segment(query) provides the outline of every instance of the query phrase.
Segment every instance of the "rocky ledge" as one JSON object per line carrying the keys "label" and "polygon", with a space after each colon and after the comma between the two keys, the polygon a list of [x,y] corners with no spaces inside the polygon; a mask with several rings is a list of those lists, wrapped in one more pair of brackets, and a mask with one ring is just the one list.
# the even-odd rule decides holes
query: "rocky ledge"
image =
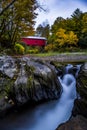
{"label": "rocky ledge", "polygon": [[52,65],[48,63],[43,62],[39,60],[32,60],[27,57],[17,58],[13,58],[9,56],[3,56],[1,57],[0,58],[0,113],[1,115],[3,111],[5,112],[9,109],[14,106],[18,106],[18,107],[27,103],[35,101],[35,102],[47,100],[56,99],[60,97],[61,91],[61,86],[59,82],[57,77],[57,73],[56,68]]}

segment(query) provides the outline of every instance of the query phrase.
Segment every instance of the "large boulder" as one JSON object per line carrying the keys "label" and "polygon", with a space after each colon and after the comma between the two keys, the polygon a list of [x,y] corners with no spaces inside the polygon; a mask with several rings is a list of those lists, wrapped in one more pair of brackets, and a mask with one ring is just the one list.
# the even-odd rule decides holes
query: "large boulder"
{"label": "large boulder", "polygon": [[84,116],[87,117],[87,63],[84,63],[82,66],[77,79],[77,88],[78,98],[76,99],[74,104],[73,115],[75,115],[79,114]]}
{"label": "large boulder", "polygon": [[48,100],[59,98],[61,91],[61,86],[59,80],[58,81],[56,70],[54,66],[48,63],[42,62],[44,61],[34,60],[27,57],[17,58],[13,58],[9,56],[3,56],[1,57],[0,58],[0,111],[1,113],[3,109],[7,109],[11,106],[17,105],[18,106],[22,105],[31,101],[36,101],[34,102]]}
{"label": "large boulder", "polygon": [[80,95],[80,97],[84,99],[84,100],[87,99],[87,63],[84,63],[82,67],[81,68],[77,81],[77,90]]}

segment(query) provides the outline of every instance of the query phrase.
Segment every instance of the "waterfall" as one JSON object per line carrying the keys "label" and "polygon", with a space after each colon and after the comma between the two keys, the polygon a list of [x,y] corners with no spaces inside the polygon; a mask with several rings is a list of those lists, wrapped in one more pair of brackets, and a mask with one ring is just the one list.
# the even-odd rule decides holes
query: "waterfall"
{"label": "waterfall", "polygon": [[63,77],[63,79],[61,79],[59,78],[61,84],[63,88],[63,91],[62,96],[64,100],[68,98],[71,99],[71,98],[75,98],[76,96],[76,90],[75,85],[76,87],[76,81],[73,75],[69,74],[65,74]]}
{"label": "waterfall", "polygon": [[74,66],[70,64],[68,64],[65,68],[65,73],[67,74],[69,70],[70,69]]}
{"label": "waterfall", "polygon": [[[33,108],[33,109],[26,112],[20,115],[15,115],[15,118],[10,117],[10,118],[5,119],[5,121],[0,124],[3,124],[4,128],[2,129],[1,125],[0,128],[0,129],[4,130],[7,130],[8,127],[8,130],[52,130],[56,129],[56,127],[62,123],[66,122],[70,117],[71,116],[73,107],[74,101],[76,97],[76,80],[73,74],[70,74],[68,73],[71,68],[73,69],[73,66],[69,64],[70,65],[67,65],[65,69],[65,73],[63,77],[58,77],[59,80],[61,84],[63,92],[62,90],[62,93],[60,99],[56,100],[57,101],[52,101],[45,103],[39,105]],[[76,71],[76,75],[77,77],[81,65],[77,65],[76,67],[77,67]]]}
{"label": "waterfall", "polygon": [[77,71],[75,76],[77,79],[78,75],[78,74],[82,65],[80,64],[81,65],[76,65],[77,69]]}

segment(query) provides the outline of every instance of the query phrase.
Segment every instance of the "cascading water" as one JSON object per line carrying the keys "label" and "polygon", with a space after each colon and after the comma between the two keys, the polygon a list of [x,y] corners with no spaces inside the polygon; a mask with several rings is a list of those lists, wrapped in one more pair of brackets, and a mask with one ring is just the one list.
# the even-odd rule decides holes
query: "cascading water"
{"label": "cascading water", "polygon": [[70,69],[74,66],[70,64],[68,64],[65,69],[65,74],[68,74],[69,69]]}
{"label": "cascading water", "polygon": [[[70,118],[73,106],[74,101],[76,97],[76,82],[75,78],[72,74],[68,74],[68,70],[72,67],[73,67],[72,65],[68,65],[66,68],[66,72],[64,76],[62,78],[58,77],[62,86],[62,94],[59,100],[53,101],[39,105],[34,108],[33,109],[23,113],[20,115],[16,115],[16,113],[14,117],[12,117],[12,116],[8,118],[2,120],[0,127],[0,130],[55,130],[58,125],[66,121]],[[78,70],[78,68],[76,73],[77,75]],[[80,68],[79,66],[76,67]]]}

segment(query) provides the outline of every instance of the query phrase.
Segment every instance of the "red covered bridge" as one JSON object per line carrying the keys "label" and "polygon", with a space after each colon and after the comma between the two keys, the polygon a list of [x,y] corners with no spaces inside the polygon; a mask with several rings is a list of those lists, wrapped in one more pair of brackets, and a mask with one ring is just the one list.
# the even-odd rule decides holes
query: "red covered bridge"
{"label": "red covered bridge", "polygon": [[29,36],[27,37],[22,37],[22,43],[23,41],[26,45],[31,46],[40,46],[44,47],[45,46],[47,42],[45,37],[37,37],[33,36]]}

